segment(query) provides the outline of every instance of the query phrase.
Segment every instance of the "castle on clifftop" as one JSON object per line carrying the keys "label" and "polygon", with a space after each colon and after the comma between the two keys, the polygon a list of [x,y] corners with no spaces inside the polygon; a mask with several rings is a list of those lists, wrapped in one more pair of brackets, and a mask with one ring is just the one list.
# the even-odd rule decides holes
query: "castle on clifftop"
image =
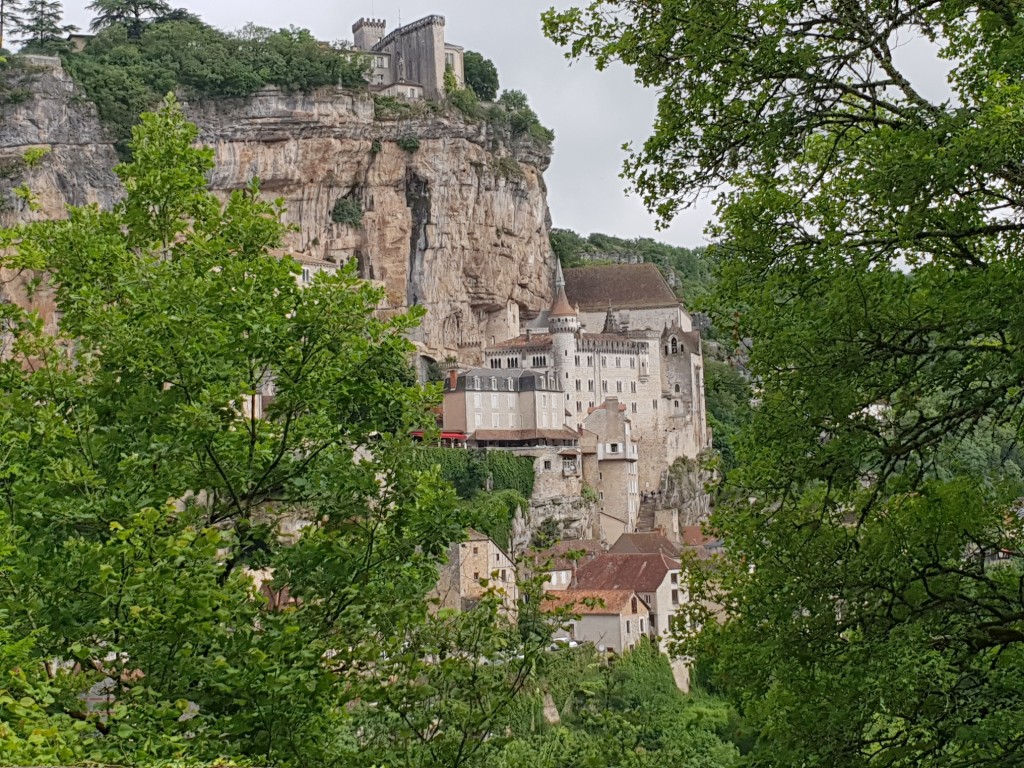
{"label": "castle on clifftop", "polygon": [[447,69],[452,71],[460,87],[464,86],[464,48],[445,42],[445,17],[438,15],[431,15],[388,32],[385,19],[360,18],[352,27],[354,47],[371,55],[370,89],[379,93],[410,98],[440,99],[444,94],[444,76]]}

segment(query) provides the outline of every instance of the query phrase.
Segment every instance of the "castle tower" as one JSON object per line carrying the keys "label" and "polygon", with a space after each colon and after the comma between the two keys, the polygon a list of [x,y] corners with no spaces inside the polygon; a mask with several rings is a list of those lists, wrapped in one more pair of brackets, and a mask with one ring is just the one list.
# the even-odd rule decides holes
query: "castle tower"
{"label": "castle tower", "polygon": [[386,21],[383,19],[360,18],[352,27],[353,35],[353,42],[356,49],[363,51],[369,51],[385,37],[386,29]]}
{"label": "castle tower", "polygon": [[562,387],[566,391],[568,396],[570,372],[575,367],[576,341],[576,333],[581,329],[577,311],[570,305],[565,290],[565,283],[560,262],[556,269],[556,292],[554,301],[549,312],[548,329],[552,339],[553,367]]}

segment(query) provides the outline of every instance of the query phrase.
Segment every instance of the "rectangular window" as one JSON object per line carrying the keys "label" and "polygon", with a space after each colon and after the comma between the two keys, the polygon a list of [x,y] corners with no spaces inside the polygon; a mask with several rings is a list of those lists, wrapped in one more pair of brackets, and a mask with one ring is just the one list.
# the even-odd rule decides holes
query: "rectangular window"
{"label": "rectangular window", "polygon": [[590,366],[593,364],[593,358],[590,354],[587,357],[587,365]]}
{"label": "rectangular window", "polygon": [[496,394],[492,394],[491,397],[491,407],[493,408],[497,408],[498,406],[498,395]]}
{"label": "rectangular window", "polygon": [[658,401],[653,399],[652,404],[652,409],[656,411],[657,409],[658,411]]}
{"label": "rectangular window", "polygon": [[480,408],[482,403],[482,399],[480,394],[476,393],[474,396],[474,405],[476,408]]}
{"label": "rectangular window", "polygon": [[508,408],[511,409],[515,409],[516,405],[516,401],[515,396],[511,394],[507,396]]}
{"label": "rectangular window", "polygon": [[610,453],[618,453],[619,451],[619,444],[617,443],[612,443],[609,445],[609,449]]}
{"label": "rectangular window", "polygon": [[626,622],[626,633],[627,635],[631,633],[631,621],[627,619]]}
{"label": "rectangular window", "polygon": [[635,381],[631,381],[630,384],[630,389],[631,393],[636,393],[637,389],[637,385]]}
{"label": "rectangular window", "polygon": [[634,403],[631,403],[631,409],[633,413],[637,413],[638,411],[638,407],[636,402],[632,402]]}
{"label": "rectangular window", "polygon": [[607,393],[608,391],[608,384],[607,380],[602,380],[602,392]]}
{"label": "rectangular window", "polygon": [[642,634],[645,630],[645,622],[643,618],[639,618],[639,630]]}
{"label": "rectangular window", "polygon": [[671,599],[672,605],[677,606],[679,605],[679,590],[674,588],[671,592]]}
{"label": "rectangular window", "polygon": [[678,573],[672,573],[670,579],[672,585],[677,585],[678,583]]}
{"label": "rectangular window", "polygon": [[474,423],[475,423],[475,427],[480,428],[482,425],[482,416],[480,413],[476,413]]}
{"label": "rectangular window", "polygon": [[594,390],[594,380],[588,380],[588,391],[593,392]]}
{"label": "rectangular window", "polygon": [[617,393],[622,393],[623,391],[623,383],[620,379],[616,383],[616,389]]}
{"label": "rectangular window", "polygon": [[636,361],[634,357],[630,357],[630,368],[635,368],[636,366]]}
{"label": "rectangular window", "polygon": [[542,407],[547,407],[547,396],[546,394],[542,394],[541,398],[542,402]]}
{"label": "rectangular window", "polygon": [[494,413],[496,414],[492,414],[492,428],[500,428],[500,418],[499,414]]}
{"label": "rectangular window", "polygon": [[606,366],[607,364],[607,360],[606,356],[601,356],[601,364],[602,366]]}
{"label": "rectangular window", "polygon": [[543,465],[544,469],[546,470],[550,470],[552,465],[551,460],[544,460]]}
{"label": "rectangular window", "polygon": [[616,367],[621,367],[621,357],[616,357],[615,359],[615,363]]}
{"label": "rectangular window", "polygon": [[576,411],[578,412],[582,412],[582,405],[581,401],[576,401]]}
{"label": "rectangular window", "polygon": [[581,380],[575,380],[575,388],[577,392],[582,391],[581,384]]}

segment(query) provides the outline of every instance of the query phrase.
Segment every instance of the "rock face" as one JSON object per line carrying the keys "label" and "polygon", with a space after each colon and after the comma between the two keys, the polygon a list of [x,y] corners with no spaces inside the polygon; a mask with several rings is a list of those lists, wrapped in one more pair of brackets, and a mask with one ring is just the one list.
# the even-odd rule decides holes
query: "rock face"
{"label": "rock face", "polygon": [[[414,339],[424,358],[440,361],[449,356],[476,363],[481,346],[516,334],[520,318],[530,318],[550,303],[554,263],[548,241],[550,223],[542,174],[550,159],[549,152],[528,141],[513,141],[493,133],[486,123],[471,123],[422,105],[405,118],[377,119],[372,95],[337,89],[290,95],[271,88],[244,99],[186,103],[185,112],[200,128],[201,140],[217,150],[211,188],[226,194],[259,178],[264,195],[286,201],[286,222],[295,226],[285,245],[297,258],[342,264],[355,260],[362,276],[380,283],[386,290],[389,311],[421,304],[428,312]],[[31,57],[27,99],[3,108],[0,138],[0,162],[13,163],[29,147],[43,147],[51,150],[36,169],[25,169],[24,178],[37,196],[41,207],[33,214],[5,189],[11,208],[1,214],[6,220],[60,216],[65,204],[113,204],[120,190],[112,170],[118,159],[91,105],[55,59]],[[359,227],[332,221],[332,210],[341,197],[359,204],[363,212]]]}

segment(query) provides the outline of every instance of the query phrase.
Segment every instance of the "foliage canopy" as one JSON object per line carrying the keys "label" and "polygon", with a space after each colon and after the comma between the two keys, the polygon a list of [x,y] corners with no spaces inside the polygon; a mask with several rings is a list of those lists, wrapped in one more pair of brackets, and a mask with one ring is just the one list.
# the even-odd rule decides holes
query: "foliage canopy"
{"label": "foliage canopy", "polygon": [[[5,762],[28,765],[232,760],[291,765],[407,763],[461,765],[470,759],[531,672],[539,646],[527,647],[490,596],[473,615],[428,617],[426,598],[446,549],[465,529],[454,495],[433,470],[417,469],[407,434],[430,419],[431,392],[416,385],[409,363],[412,347],[405,337],[417,315],[377,318],[380,293],[347,269],[299,288],[295,261],[270,255],[282,244],[281,204],[262,201],[256,183],[222,202],[205,188],[213,151],[196,147],[197,132],[172,101],[157,114],[145,114],[133,133],[133,162],[117,167],[127,195],[114,210],[71,209],[67,220],[35,222],[0,232],[3,268],[47,270],[62,314],[59,337],[47,335],[39,317],[12,304],[0,305],[4,334],[0,373],[0,734]],[[522,660],[515,671],[483,673],[478,660],[502,652]],[[465,681],[486,674],[487,687],[467,689]],[[90,689],[97,705],[80,697]]]}
{"label": "foliage canopy", "polygon": [[499,91],[499,79],[497,69],[492,61],[483,57],[480,53],[473,51],[466,51],[464,55],[464,69],[466,85],[471,89],[480,100],[487,101],[494,101]]}
{"label": "foliage canopy", "polygon": [[192,17],[177,18],[174,14],[145,23],[137,35],[130,24],[112,23],[87,44],[83,52],[66,55],[64,64],[97,106],[101,118],[111,126],[123,150],[140,113],[152,108],[169,92],[181,90],[197,97],[242,97],[270,84],[291,91],[303,91],[325,86],[365,87],[366,57],[348,50],[322,44],[307,30],[293,27],[276,31],[250,24],[233,33],[225,33]]}
{"label": "foliage canopy", "polygon": [[[1022,406],[1019,296],[1024,288],[1024,191],[1022,135],[1024,12],[1017,4],[899,1],[857,3],[762,0],[750,3],[689,0],[595,2],[584,7],[545,14],[546,31],[573,56],[593,55],[599,68],[617,60],[633,67],[638,81],[662,92],[652,136],[627,160],[626,173],[661,220],[723,183],[714,234],[721,263],[717,322],[754,341],[749,364],[759,386],[760,405],[736,455],[740,468],[729,476],[750,503],[720,505],[715,520],[726,535],[734,566],[718,573],[732,620],[704,635],[701,652],[717,654],[718,677],[762,728],[755,765],[996,766],[1023,761],[1024,621],[1019,452]],[[948,73],[946,95],[925,89],[899,47],[909,39],[933,72]]]}

